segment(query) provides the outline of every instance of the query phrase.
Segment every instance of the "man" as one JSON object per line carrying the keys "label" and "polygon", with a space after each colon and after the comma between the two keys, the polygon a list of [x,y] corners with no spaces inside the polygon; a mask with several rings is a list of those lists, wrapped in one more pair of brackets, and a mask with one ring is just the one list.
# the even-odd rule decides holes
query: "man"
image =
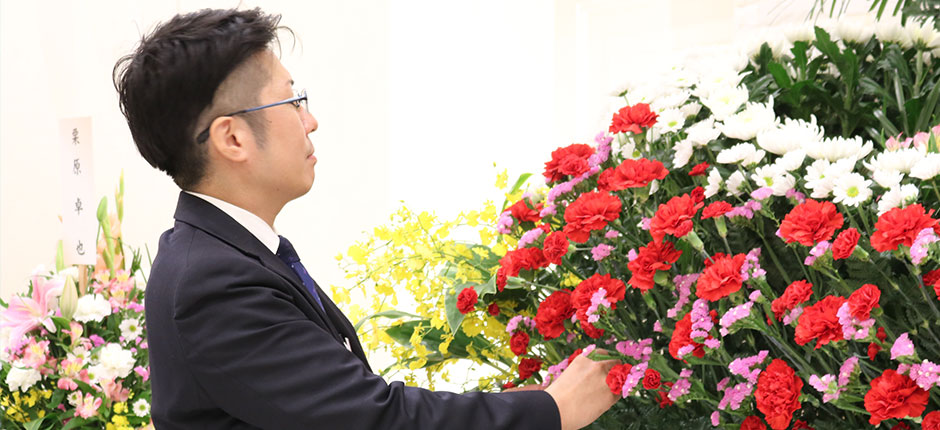
{"label": "man", "polygon": [[174,17],[143,38],[135,52],[120,60],[115,68],[115,87],[139,153],[152,165],[168,173],[181,189],[174,228],[162,234],[146,292],[146,314],[151,368],[153,421],[158,429],[224,428],[229,429],[444,429],[575,429],[589,424],[617,400],[603,381],[613,361],[597,362],[579,356],[562,376],[544,391],[454,394],[390,384],[372,372],[351,324],[305,271],[289,242],[273,231],[275,218],[286,203],[307,193],[314,181],[317,160],[308,134],[317,129],[317,121],[306,109],[306,95],[292,93],[292,78],[269,47],[276,40],[279,18],[257,10],[206,10]]}

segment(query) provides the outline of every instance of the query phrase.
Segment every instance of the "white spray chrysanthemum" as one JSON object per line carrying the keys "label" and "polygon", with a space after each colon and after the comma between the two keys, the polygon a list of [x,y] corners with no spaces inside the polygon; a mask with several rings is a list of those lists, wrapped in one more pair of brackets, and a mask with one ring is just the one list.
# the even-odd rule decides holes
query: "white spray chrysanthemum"
{"label": "white spray chrysanthemum", "polygon": [[740,143],[729,148],[724,149],[717,155],[716,159],[718,163],[727,164],[740,164],[746,166],[759,163],[765,155],[765,151],[757,149],[752,143]]}
{"label": "white spray chrysanthemum", "polygon": [[709,198],[717,194],[720,190],[722,182],[722,178],[720,173],[717,168],[711,168],[708,174],[707,179],[707,183],[704,190],[704,197]]}
{"label": "white spray chrysanthemum", "polygon": [[727,118],[721,123],[716,123],[716,127],[726,136],[746,141],[755,138],[760,132],[775,128],[777,124],[777,120],[773,108],[773,97],[768,102],[763,104],[753,103],[748,103],[743,111]]}
{"label": "white spray chrysanthemum", "polygon": [[736,196],[741,194],[742,192],[740,189],[741,185],[745,182],[746,178],[740,171],[735,171],[728,178],[725,183],[726,188],[729,194]]}
{"label": "white spray chrysanthemum", "polygon": [[878,199],[878,215],[880,216],[892,209],[898,207],[904,207],[916,201],[919,193],[917,186],[912,184],[907,184],[896,186],[891,188]]}
{"label": "white spray chrysanthemum", "polygon": [[816,124],[816,118],[812,117],[810,122],[797,119],[787,118],[782,125],[774,128],[762,131],[757,134],[757,142],[760,147],[768,152],[779,155],[783,155],[795,150],[800,149],[804,146],[816,146],[823,140],[824,130]]}
{"label": "white spray chrysanthemum", "polygon": [[929,153],[925,157],[918,161],[915,165],[911,167],[910,176],[916,178],[923,180],[931,179],[940,174],[940,154],[936,153]]}
{"label": "white spray chrysanthemum", "polygon": [[865,179],[862,175],[852,172],[838,177],[833,180],[833,202],[855,207],[871,198],[872,192],[870,188],[872,181]]}
{"label": "white spray chrysanthemum", "polygon": [[869,141],[864,141],[860,136],[849,138],[844,138],[840,137],[826,138],[819,142],[807,142],[803,144],[803,149],[809,157],[817,160],[821,159],[825,159],[832,162],[842,159],[850,158],[854,160],[860,160],[869,154],[873,148],[873,144]]}
{"label": "white spray chrysanthemum", "polygon": [[734,87],[729,86],[714,89],[707,97],[701,98],[702,104],[709,108],[715,118],[720,121],[724,120],[734,114],[748,99],[749,95],[747,89],[742,86]]}
{"label": "white spray chrysanthemum", "polygon": [[662,134],[670,132],[674,133],[680,130],[684,126],[685,120],[685,116],[679,109],[666,109],[660,113],[655,124],[653,126],[656,131]]}

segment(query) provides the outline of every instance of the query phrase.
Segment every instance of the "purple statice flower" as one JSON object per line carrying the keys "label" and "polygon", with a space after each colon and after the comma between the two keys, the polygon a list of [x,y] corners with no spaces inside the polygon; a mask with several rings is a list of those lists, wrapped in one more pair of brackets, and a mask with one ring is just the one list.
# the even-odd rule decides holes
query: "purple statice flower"
{"label": "purple statice flower", "polygon": [[870,328],[874,326],[875,320],[872,318],[862,321],[859,320],[850,313],[849,308],[849,303],[847,302],[838,309],[837,314],[839,322],[842,326],[844,338],[850,340],[863,340],[868,337]]}
{"label": "purple statice flower", "polygon": [[555,205],[546,203],[543,207],[543,208],[540,212],[540,217],[544,218],[544,217],[557,214],[557,210]]}
{"label": "purple statice flower", "polygon": [[740,217],[744,217],[748,219],[753,219],[753,211],[749,209],[745,206],[736,206],[724,215],[729,218]]}
{"label": "purple statice flower", "polygon": [[597,150],[589,157],[588,162],[589,166],[594,167],[599,166],[608,159],[611,149],[610,143],[611,143],[614,137],[606,135],[603,131],[595,137],[595,141],[598,145]]}
{"label": "purple statice flower", "polygon": [[574,342],[572,341],[576,338],[576,334],[572,332],[571,332],[567,334],[566,338],[566,342],[569,343]]}
{"label": "purple statice flower", "polygon": [[769,352],[766,350],[762,350],[756,355],[738,358],[732,361],[728,367],[732,374],[743,377],[751,384],[757,384],[757,378],[761,372],[762,369],[756,366],[763,362],[767,357]]}
{"label": "purple statice flower", "polygon": [[511,212],[507,210],[500,214],[500,216],[497,222],[497,231],[501,234],[509,234],[514,221],[513,217],[511,216]]}
{"label": "purple statice flower", "polygon": [[850,381],[852,375],[856,369],[859,361],[858,357],[853,356],[846,359],[840,368],[838,379],[838,385],[842,387],[846,386]]}
{"label": "purple statice flower", "polygon": [[763,296],[762,292],[759,290],[753,290],[749,295],[749,301],[757,303]]}
{"label": "purple statice flower", "polygon": [[599,318],[598,312],[600,307],[610,308],[610,303],[606,297],[607,291],[603,288],[599,288],[592,296],[590,305],[586,313],[588,317],[588,322],[592,324],[597,322]]}
{"label": "purple statice flower", "polygon": [[744,206],[748,209],[754,212],[760,211],[762,208],[762,203],[756,200],[750,200],[746,202],[745,202]]}
{"label": "purple statice flower", "polygon": [[731,410],[737,410],[745,399],[753,393],[754,385],[748,382],[743,382],[728,388],[724,391],[724,395],[718,406],[719,409],[724,410],[730,407]]}
{"label": "purple statice flower", "polygon": [[89,338],[93,343],[94,346],[97,347],[105,344],[106,343],[104,339],[98,335],[94,335],[89,336]]}
{"label": "purple statice flower", "polygon": [[609,145],[614,139],[613,135],[608,134],[602,131],[598,133],[595,137],[595,141],[600,147],[603,145]]}
{"label": "purple statice flower", "polygon": [[895,360],[902,357],[908,357],[914,355],[914,346],[912,342],[909,338],[907,331],[898,337],[891,348],[891,359]]}
{"label": "purple statice flower", "polygon": [[803,193],[798,191],[794,188],[790,188],[792,189],[787,190],[786,195],[787,198],[793,198],[799,204],[800,204],[804,203],[806,199],[804,194]]}
{"label": "purple statice flower", "polygon": [[804,261],[804,265],[812,266],[816,260],[820,257],[824,255],[831,246],[830,242],[826,241],[821,241],[814,246],[810,251],[810,255],[808,255]]}
{"label": "purple statice flower", "polygon": [[715,410],[711,415],[711,422],[714,427],[716,427],[720,425],[720,415],[719,411]]}
{"label": "purple statice flower", "polygon": [[783,317],[783,321],[784,325],[789,325],[793,322],[797,322],[800,316],[803,312],[803,306],[797,306],[789,311],[785,312]]}
{"label": "purple statice flower", "polygon": [[640,228],[647,231],[650,229],[651,218],[647,217],[642,217],[641,220],[640,224]]}
{"label": "purple statice flower", "polygon": [[648,366],[648,362],[643,362],[632,367],[622,387],[621,394],[624,399],[629,396],[637,385],[643,378]]}
{"label": "purple statice flower", "polygon": [[604,341],[606,345],[609,345],[614,343],[618,341],[617,340],[614,336],[610,336]]}
{"label": "purple statice flower", "polygon": [[750,194],[750,198],[757,200],[763,200],[773,195],[773,188],[765,186],[757,189]]}
{"label": "purple statice flower", "polygon": [[712,329],[714,325],[709,314],[708,301],[702,299],[698,299],[693,304],[691,312],[691,331],[690,336],[693,340],[700,341],[700,340],[708,337],[708,331]]}
{"label": "purple statice flower", "polygon": [[761,253],[761,248],[755,248],[747,253],[744,264],[742,266],[741,271],[742,281],[746,281],[752,278],[763,278],[767,273],[761,267],[759,263],[759,257]]}
{"label": "purple statice flower", "polygon": [[910,255],[914,264],[919,265],[923,259],[927,257],[929,249],[929,245],[940,240],[934,232],[932,228],[925,228],[920,231],[910,248]]}
{"label": "purple statice flower", "polygon": [[535,322],[532,318],[520,315],[518,315],[511,318],[507,324],[506,329],[507,333],[511,334],[518,330],[520,325],[522,325],[530,330],[535,329]]}
{"label": "purple statice flower", "polygon": [[691,294],[691,285],[697,280],[700,275],[699,273],[692,273],[694,274],[682,275],[678,275],[674,277],[673,281],[677,288],[678,292],[678,300],[675,306],[667,311],[667,318],[675,318],[680,310],[689,302],[689,298]]}
{"label": "purple statice flower", "polygon": [[821,377],[814,374],[809,377],[809,383],[818,391],[823,394],[823,402],[826,403],[838,399],[841,394],[841,391],[838,386],[836,379],[836,377],[830,374],[826,374]]}
{"label": "purple statice flower", "polygon": [[587,357],[591,352],[592,352],[596,349],[596,345],[592,344],[584,348],[583,349],[582,353],[579,355]]}
{"label": "purple statice flower", "polygon": [[654,322],[653,327],[653,331],[655,332],[662,333],[662,331],[663,331],[661,322],[657,320],[657,321]]}
{"label": "purple statice flower", "polygon": [[605,233],[604,237],[608,239],[611,239],[616,238],[620,236],[619,232],[615,230],[610,230]]}
{"label": "purple statice flower", "polygon": [[725,390],[725,388],[730,381],[730,377],[725,377],[716,384],[717,391],[721,392]]}
{"label": "purple statice flower", "polygon": [[531,244],[545,233],[541,228],[536,227],[524,233],[517,243],[517,248],[523,248]]}
{"label": "purple statice flower", "polygon": [[592,248],[591,252],[592,254],[592,258],[596,261],[600,261],[609,256],[614,248],[613,246],[606,244],[599,244]]}
{"label": "purple statice flower", "polygon": [[933,386],[940,385],[940,366],[927,360],[923,360],[921,364],[915,364],[910,366],[908,376],[917,383],[918,386],[927,391],[931,390]]}
{"label": "purple statice flower", "polygon": [[681,359],[696,349],[695,348],[695,345],[691,344],[688,344],[678,349],[676,354],[680,360]]}
{"label": "purple statice flower", "polygon": [[627,254],[628,260],[629,261],[631,262],[637,258],[638,258],[638,254],[636,250],[634,249],[630,249]]}
{"label": "purple statice flower", "polygon": [[647,361],[650,359],[652,352],[652,338],[647,338],[637,342],[630,340],[622,341],[617,343],[615,347],[617,351],[624,355],[639,361]]}
{"label": "purple statice flower", "polygon": [[691,369],[683,369],[680,373],[680,377],[673,385],[667,395],[669,399],[675,402],[679,398],[688,393],[691,387],[691,383],[688,379],[693,373]]}
{"label": "purple statice flower", "polygon": [[720,347],[721,343],[721,341],[715,338],[709,338],[704,341],[704,344],[707,348],[712,349],[716,349]]}
{"label": "purple statice flower", "polygon": [[734,323],[750,316],[752,306],[755,302],[749,301],[741,305],[736,306],[730,309],[718,319],[721,327],[719,331],[722,337],[727,336],[730,332],[730,328]]}

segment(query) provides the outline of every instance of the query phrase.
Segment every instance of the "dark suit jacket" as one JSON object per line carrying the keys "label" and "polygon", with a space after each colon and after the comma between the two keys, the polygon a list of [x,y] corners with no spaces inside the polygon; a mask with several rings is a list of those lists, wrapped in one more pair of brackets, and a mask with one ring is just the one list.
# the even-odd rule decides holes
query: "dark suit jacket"
{"label": "dark suit jacket", "polygon": [[[465,429],[559,429],[559,413],[553,399],[546,392],[484,393],[453,394],[408,387],[399,382],[388,383],[371,371],[351,323],[325,294],[319,293],[327,311],[320,309],[294,272],[240,224],[209,202],[181,192],[175,216],[175,227],[162,235],[146,289],[146,313],[152,384],[152,417],[157,429]],[[348,337],[351,351],[343,344]]]}

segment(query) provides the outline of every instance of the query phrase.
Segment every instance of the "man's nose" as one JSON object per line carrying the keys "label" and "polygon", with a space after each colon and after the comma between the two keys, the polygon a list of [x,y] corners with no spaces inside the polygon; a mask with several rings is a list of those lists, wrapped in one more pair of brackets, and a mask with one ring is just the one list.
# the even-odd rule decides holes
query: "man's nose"
{"label": "man's nose", "polygon": [[304,110],[302,119],[305,130],[307,134],[311,133],[317,130],[318,126],[318,123],[316,119],[312,114],[305,110]]}

